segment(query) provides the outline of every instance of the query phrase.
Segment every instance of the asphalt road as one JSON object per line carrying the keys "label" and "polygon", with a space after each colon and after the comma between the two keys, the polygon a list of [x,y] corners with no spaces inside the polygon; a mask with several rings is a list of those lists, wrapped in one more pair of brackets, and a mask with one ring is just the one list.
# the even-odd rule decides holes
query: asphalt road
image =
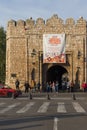
{"label": "asphalt road", "polygon": [[72,99],[72,97],[66,97],[68,96],[62,97],[64,96],[57,97],[53,96],[50,101],[46,98],[40,97],[34,98],[31,100],[28,98],[30,97],[13,99],[5,98],[0,98],[0,130],[41,130],[78,130],[87,130],[87,97],[85,96],[79,97],[75,100]]}

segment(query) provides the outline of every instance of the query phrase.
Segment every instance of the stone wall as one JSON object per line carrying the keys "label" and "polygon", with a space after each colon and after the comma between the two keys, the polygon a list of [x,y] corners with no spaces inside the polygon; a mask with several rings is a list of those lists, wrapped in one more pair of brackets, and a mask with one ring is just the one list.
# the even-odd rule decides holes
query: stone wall
{"label": "stone wall", "polygon": [[[66,53],[68,58],[69,66],[65,65],[61,65],[69,72],[69,76],[72,80],[72,68],[73,70],[73,80],[75,80],[76,76],[77,68],[79,65],[80,69],[80,77],[79,75],[80,85],[84,79],[85,81],[86,79],[86,62],[84,62],[84,58],[86,58],[86,44],[87,44],[86,40],[87,36],[86,25],[86,20],[83,19],[83,17],[80,17],[76,22],[73,18],[69,18],[64,21],[56,15],[53,15],[52,17],[46,20],[46,21],[41,18],[38,18],[36,21],[31,18],[26,20],[27,21],[20,20],[16,21],[12,20],[8,21],[7,30],[7,42],[6,61],[6,84],[10,85],[14,87],[15,87],[14,83],[17,77],[21,82],[20,88],[21,86],[21,89],[23,85],[25,80],[28,80],[31,85],[31,77],[32,69],[35,68],[36,72],[35,76],[36,78],[37,83],[39,79],[38,72],[42,73],[42,68],[41,66],[39,71],[39,61],[38,57],[39,53],[38,53],[39,51],[41,56],[43,49],[43,34],[58,34],[65,33],[66,37]],[[34,48],[36,51],[36,55],[32,57],[31,53]],[[80,59],[77,58],[78,52],[79,50],[81,53]],[[42,81],[42,77],[40,77],[41,83]],[[49,68],[49,64],[48,67],[46,68]]]}

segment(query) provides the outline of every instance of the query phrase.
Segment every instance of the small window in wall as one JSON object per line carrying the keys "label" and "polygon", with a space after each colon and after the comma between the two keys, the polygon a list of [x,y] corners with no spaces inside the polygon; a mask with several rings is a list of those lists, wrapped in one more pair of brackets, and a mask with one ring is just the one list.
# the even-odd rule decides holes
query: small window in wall
{"label": "small window in wall", "polygon": [[16,76],[16,74],[15,73],[11,73],[11,77],[15,78]]}
{"label": "small window in wall", "polygon": [[35,80],[35,68],[33,68],[31,74],[31,79],[34,80]]}

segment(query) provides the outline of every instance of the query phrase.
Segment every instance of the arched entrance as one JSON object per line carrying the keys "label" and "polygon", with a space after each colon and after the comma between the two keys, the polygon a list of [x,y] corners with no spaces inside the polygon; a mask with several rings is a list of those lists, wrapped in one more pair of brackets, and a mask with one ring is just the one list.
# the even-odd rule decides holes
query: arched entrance
{"label": "arched entrance", "polygon": [[46,82],[50,82],[51,80],[51,82],[55,81],[53,82],[58,81],[59,82],[60,88],[61,90],[61,84],[62,80],[67,80],[68,76],[68,72],[67,71],[64,67],[57,65],[51,67],[47,70],[46,77]]}

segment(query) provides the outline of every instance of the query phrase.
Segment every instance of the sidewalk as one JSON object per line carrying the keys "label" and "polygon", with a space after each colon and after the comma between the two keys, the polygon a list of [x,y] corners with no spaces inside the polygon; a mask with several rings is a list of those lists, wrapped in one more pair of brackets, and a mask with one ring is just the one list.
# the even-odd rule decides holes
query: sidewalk
{"label": "sidewalk", "polygon": [[[50,98],[48,97],[53,98],[65,98],[63,97],[68,98],[72,98],[72,96],[75,96],[76,98],[85,97],[87,98],[87,92],[83,93],[85,92],[68,92],[70,93],[66,92],[65,93],[63,92],[64,93],[60,92],[58,93],[54,92],[50,93],[44,92],[36,92],[32,93],[34,92],[29,93],[31,92],[27,93],[22,92],[22,95],[19,97],[27,98],[25,97],[35,98],[44,98],[44,97],[48,98],[46,97]],[[30,97],[30,96],[31,96],[32,97]]]}

